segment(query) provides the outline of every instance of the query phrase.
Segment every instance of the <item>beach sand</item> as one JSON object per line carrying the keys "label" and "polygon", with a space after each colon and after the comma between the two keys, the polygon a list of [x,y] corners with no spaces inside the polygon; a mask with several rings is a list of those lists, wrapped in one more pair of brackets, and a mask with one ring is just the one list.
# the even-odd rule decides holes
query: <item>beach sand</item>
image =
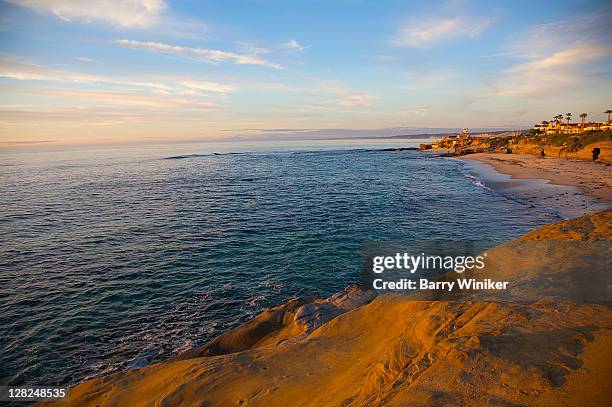
{"label": "beach sand", "polygon": [[539,205],[553,209],[566,218],[572,218],[599,211],[612,208],[612,166],[587,161],[558,158],[541,158],[530,155],[478,153],[463,157],[471,174],[483,181],[485,185],[506,196],[534,205]]}

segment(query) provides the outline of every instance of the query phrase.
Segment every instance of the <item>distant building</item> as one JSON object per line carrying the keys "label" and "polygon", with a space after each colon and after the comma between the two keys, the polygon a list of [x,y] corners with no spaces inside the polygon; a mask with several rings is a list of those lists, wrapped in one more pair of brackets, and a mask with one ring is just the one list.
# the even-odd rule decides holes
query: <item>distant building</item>
{"label": "distant building", "polygon": [[585,123],[584,131],[595,130],[612,130],[612,123],[608,122],[604,122],[602,123]]}
{"label": "distant building", "polygon": [[550,122],[545,122],[534,125],[534,129],[539,131],[540,133],[548,135],[555,134],[578,134],[584,131],[601,130],[612,130],[612,123],[606,122],[600,123],[592,122],[584,124],[584,129],[581,123],[572,123]]}

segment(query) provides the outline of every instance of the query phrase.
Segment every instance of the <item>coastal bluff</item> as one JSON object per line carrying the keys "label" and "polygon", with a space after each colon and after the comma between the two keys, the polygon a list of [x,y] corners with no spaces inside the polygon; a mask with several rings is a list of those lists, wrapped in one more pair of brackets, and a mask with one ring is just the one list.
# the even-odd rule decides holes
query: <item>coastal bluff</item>
{"label": "coastal bluff", "polygon": [[[608,406],[612,398],[610,383],[612,354],[612,309],[609,301],[583,301],[551,295],[533,301],[427,300],[404,294],[387,294],[376,297],[370,292],[352,284],[345,290],[327,299],[297,298],[265,311],[248,322],[222,335],[200,348],[161,363],[85,381],[69,390],[69,400],[38,405],[71,406],[473,406]],[[603,275],[610,274],[608,251],[589,250],[588,242],[612,242],[612,211],[605,211],[545,226],[490,250],[490,256],[497,258],[505,279],[520,278],[538,284],[557,278],[559,269],[552,266],[556,259],[564,268]],[[531,241],[540,244],[541,252],[523,250],[520,264],[530,269],[526,274],[509,256]],[[575,250],[556,251],[559,241],[585,242]],[[610,283],[604,288],[609,297]]]}
{"label": "coastal bluff", "polygon": [[487,137],[473,137],[464,135],[458,136],[446,136],[439,141],[431,144],[421,144],[420,150],[443,150],[454,156],[463,156],[478,153],[523,154],[541,157],[551,157],[593,161],[604,164],[612,164],[612,131],[594,131],[581,134],[556,134],[548,135],[538,134],[494,135]]}

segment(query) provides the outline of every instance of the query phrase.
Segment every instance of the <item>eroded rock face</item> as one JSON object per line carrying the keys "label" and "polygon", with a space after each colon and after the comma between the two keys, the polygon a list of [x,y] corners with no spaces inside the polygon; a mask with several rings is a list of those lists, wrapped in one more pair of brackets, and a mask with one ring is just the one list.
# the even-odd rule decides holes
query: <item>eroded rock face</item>
{"label": "eroded rock face", "polygon": [[430,301],[414,301],[403,295],[383,295],[366,305],[341,315],[299,339],[236,353],[157,364],[88,381],[70,390],[69,399],[59,405],[76,406],[233,406],[424,406],[604,406],[610,398],[609,367],[612,345],[612,314],[609,306],[601,304],[578,304],[551,299],[534,304]]}
{"label": "eroded rock face", "polygon": [[371,290],[366,290],[356,284],[351,284],[342,291],[324,299],[319,299],[312,297],[302,297],[289,300],[280,305],[265,310],[255,317],[240,326],[221,335],[199,348],[189,351],[171,360],[182,360],[200,357],[218,356],[271,345],[277,345],[286,340],[309,333],[342,314],[348,311],[366,304],[374,299],[375,293]]}
{"label": "eroded rock face", "polygon": [[332,319],[348,311],[366,304],[373,300],[376,293],[372,290],[366,290],[356,284],[351,284],[343,291],[335,294],[324,300],[320,300],[304,305],[297,310],[294,318],[294,322],[305,329],[305,332],[310,332],[318,328],[328,322]]}
{"label": "eroded rock face", "polygon": [[541,240],[539,241],[552,240],[592,241],[612,241],[612,211],[604,211],[584,216],[578,218],[546,225],[524,235],[520,240],[526,241]]}

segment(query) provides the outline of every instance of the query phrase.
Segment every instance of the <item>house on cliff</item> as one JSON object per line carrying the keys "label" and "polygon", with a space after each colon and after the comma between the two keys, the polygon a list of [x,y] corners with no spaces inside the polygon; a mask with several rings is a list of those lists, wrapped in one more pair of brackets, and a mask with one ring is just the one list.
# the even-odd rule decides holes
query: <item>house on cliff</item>
{"label": "house on cliff", "polygon": [[544,121],[533,126],[538,132],[545,135],[560,134],[579,134],[586,131],[612,130],[612,122],[592,122],[581,124],[583,123],[564,123],[555,121],[551,122]]}

